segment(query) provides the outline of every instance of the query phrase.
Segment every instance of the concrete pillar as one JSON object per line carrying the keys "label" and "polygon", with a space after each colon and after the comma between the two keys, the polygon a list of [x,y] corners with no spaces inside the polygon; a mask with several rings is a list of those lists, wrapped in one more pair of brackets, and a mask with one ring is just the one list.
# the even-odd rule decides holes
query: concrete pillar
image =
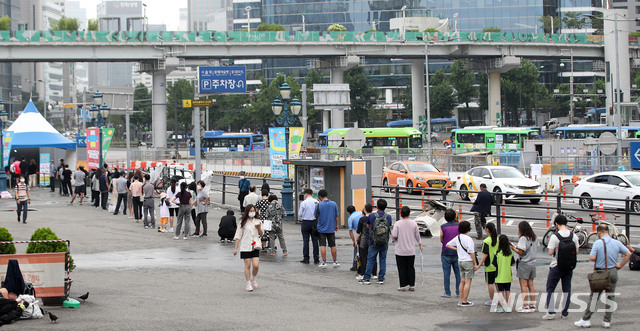
{"label": "concrete pillar", "polygon": [[[629,31],[631,31],[631,25],[628,19],[626,10],[616,9],[604,10],[604,34],[607,38],[604,38],[604,51],[606,69],[605,72],[608,76],[605,80],[606,108],[607,110],[607,124],[614,125],[615,116],[610,115],[609,108],[613,107],[615,112],[615,89],[617,86],[617,69],[616,64],[618,57],[620,60],[620,86],[622,95],[621,102],[630,102],[630,86],[631,88],[630,75],[629,46],[628,39]],[[617,14],[617,18],[619,47],[616,48],[615,41],[616,29],[614,20]]]}
{"label": "concrete pillar", "polygon": [[166,92],[166,73],[162,70],[157,70],[152,72],[152,83],[153,87],[152,92],[152,119],[153,141],[154,148],[166,148],[167,144],[166,105],[167,101]]}
{"label": "concrete pillar", "polygon": [[332,109],[331,112],[331,128],[344,128],[345,126],[344,119],[345,115],[344,117],[345,110],[343,109]]}
{"label": "concrete pillar", "polygon": [[412,95],[412,112],[413,128],[419,129],[421,119],[425,119],[425,70],[424,59],[412,60],[411,63]]}
{"label": "concrete pillar", "polygon": [[330,111],[328,110],[323,110],[322,113],[322,122],[323,132],[329,129],[330,127]]}
{"label": "concrete pillar", "polygon": [[330,72],[331,74],[330,79],[330,83],[333,84],[343,84],[344,82],[344,71],[345,69],[341,67],[337,67],[339,68],[331,68]]}
{"label": "concrete pillar", "polygon": [[488,112],[486,122],[487,125],[498,125],[499,121],[497,116],[500,115],[500,119],[502,119],[501,106],[501,74],[497,72],[487,74],[489,75],[488,89]]}

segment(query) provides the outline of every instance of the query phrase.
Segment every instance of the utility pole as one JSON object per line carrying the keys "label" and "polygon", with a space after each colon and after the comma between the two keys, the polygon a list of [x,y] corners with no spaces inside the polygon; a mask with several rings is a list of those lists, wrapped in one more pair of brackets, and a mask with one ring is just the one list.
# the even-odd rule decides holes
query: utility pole
{"label": "utility pole", "polygon": [[[177,138],[177,121],[178,123],[177,116],[177,110],[178,106],[177,99],[177,95],[175,83],[173,83],[172,86],[174,98],[174,125],[173,136]],[[174,139],[175,149],[175,156],[173,157],[177,158],[179,154],[178,147],[177,139]]]}

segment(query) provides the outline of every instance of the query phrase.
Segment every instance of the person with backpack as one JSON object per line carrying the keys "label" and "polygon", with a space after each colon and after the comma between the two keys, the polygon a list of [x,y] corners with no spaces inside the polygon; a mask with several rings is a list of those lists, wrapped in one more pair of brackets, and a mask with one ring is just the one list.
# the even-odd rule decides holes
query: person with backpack
{"label": "person with backpack", "polygon": [[402,219],[396,222],[391,234],[392,240],[395,244],[395,253],[400,286],[397,291],[406,291],[408,286],[409,291],[415,291],[415,270],[414,266],[415,258],[415,243],[418,243],[421,253],[423,248],[417,223],[409,218],[411,210],[408,206],[403,206],[400,211]]}
{"label": "person with backpack", "polygon": [[[366,204],[362,212],[362,215],[358,223],[357,231],[356,242],[358,246],[358,250],[360,265],[358,269],[358,274],[355,279],[359,281],[363,279],[367,269],[368,251],[370,243],[370,230],[367,226],[368,221],[368,217],[373,211],[373,206],[370,204]],[[377,278],[377,263],[374,259],[374,265],[372,269],[372,278]]]}
{"label": "person with backpack", "polygon": [[554,296],[555,289],[559,282],[562,281],[563,302],[562,317],[565,318],[568,316],[568,310],[570,302],[571,290],[571,283],[573,272],[577,262],[577,250],[579,246],[578,238],[567,228],[567,218],[563,215],[559,215],[554,219],[554,223],[558,231],[549,240],[548,247],[548,254],[552,257],[546,285],[546,292],[547,294],[546,307],[549,311],[543,316],[543,320],[552,320],[556,318]]}
{"label": "person with backpack", "polygon": [[459,230],[458,232],[459,225],[457,222],[456,212],[452,209],[447,209],[444,214],[444,216],[446,223],[441,226],[440,236],[441,250],[441,261],[444,279],[444,293],[439,296],[443,298],[451,298],[450,282],[451,270],[453,270],[456,281],[455,291],[457,296],[459,296],[459,291],[461,280],[458,261],[458,257],[456,251],[446,247],[446,244],[451,240],[459,235]]}
{"label": "person with backpack", "polygon": [[485,306],[492,306],[496,288],[495,281],[497,274],[496,268],[494,264],[495,257],[498,250],[498,234],[494,223],[487,223],[485,229],[488,237],[483,240],[482,249],[483,256],[474,269],[475,272],[482,266],[484,266],[485,276],[485,280],[488,286],[489,300],[485,302]]}
{"label": "person with backpack", "polygon": [[447,248],[457,251],[459,267],[462,279],[459,287],[460,297],[458,306],[465,307],[471,307],[475,303],[468,301],[471,283],[477,266],[477,261],[473,239],[468,234],[471,229],[471,224],[467,221],[460,222],[458,227],[459,235],[450,240],[446,245]]}
{"label": "person with backpack", "polygon": [[494,200],[493,195],[489,192],[487,190],[486,184],[480,184],[480,190],[475,201],[473,203],[472,207],[470,211],[474,213],[474,218],[475,226],[477,234],[477,239],[482,239],[482,232],[486,225],[486,216],[490,214],[491,210],[491,206],[494,204]]}
{"label": "person with backpack", "polygon": [[249,193],[249,189],[251,185],[250,181],[245,177],[245,172],[241,170],[238,185],[238,191],[239,189],[238,198],[241,212],[244,212],[245,208],[244,203],[244,199]]}
{"label": "person with backpack", "polygon": [[392,221],[392,216],[385,212],[387,205],[387,201],[383,199],[379,199],[377,202],[377,211],[369,215],[367,226],[370,231],[370,245],[368,251],[367,262],[367,266],[364,277],[359,283],[365,285],[371,285],[370,281],[377,256],[379,261],[378,284],[383,286],[386,273],[386,260],[389,238],[391,233]]}
{"label": "person with backpack", "polygon": [[335,231],[338,231],[338,226],[339,214],[337,204],[328,198],[328,193],[324,188],[317,193],[321,200],[316,206],[315,213],[317,224],[318,237],[322,261],[319,265],[320,268],[326,268],[326,246],[329,245],[333,260],[333,267],[336,268],[340,267],[337,261],[337,250],[335,240]]}
{"label": "person with backpack", "polygon": [[511,284],[513,280],[511,265],[512,267],[515,263],[515,259],[510,247],[510,243],[508,237],[503,234],[499,236],[498,249],[496,253],[495,258],[492,263],[496,269],[496,278],[495,280],[498,291],[498,306],[495,312],[499,313],[502,312],[510,313],[512,310],[512,303],[510,299]]}
{"label": "person with backpack", "polygon": [[[626,263],[631,259],[632,252],[619,241],[610,237],[609,232],[609,227],[605,224],[600,224],[597,228],[597,232],[598,240],[593,243],[590,255],[590,261],[594,261],[594,270],[608,272],[611,285],[610,289],[606,290],[608,303],[615,302],[616,296],[616,287],[618,280],[618,275],[617,270],[622,269]],[[594,302],[594,294],[596,297],[596,305],[603,291],[595,292],[591,291],[587,307],[582,319],[573,324],[577,327],[589,328],[591,325],[590,319],[593,314],[590,303]],[[611,304],[606,310],[602,324],[603,328],[611,328],[611,320],[613,309]],[[621,262],[617,264],[618,255],[624,256]]]}
{"label": "person with backpack", "polygon": [[516,264],[517,275],[520,285],[523,298],[523,306],[516,309],[516,311],[524,313],[536,311],[536,301],[535,297],[536,293],[534,286],[534,280],[536,277],[536,257],[538,248],[538,244],[536,240],[536,236],[531,227],[528,221],[521,221],[518,226],[520,236],[517,245],[511,245],[512,250],[521,256]]}

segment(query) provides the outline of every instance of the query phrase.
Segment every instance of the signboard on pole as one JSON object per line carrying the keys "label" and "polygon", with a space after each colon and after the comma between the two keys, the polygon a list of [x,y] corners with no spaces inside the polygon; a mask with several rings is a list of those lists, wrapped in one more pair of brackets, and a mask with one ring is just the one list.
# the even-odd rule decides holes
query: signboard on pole
{"label": "signboard on pole", "polygon": [[4,168],[8,165],[11,148],[14,131],[4,131],[3,134],[3,140],[2,144],[3,148],[2,152],[3,154],[3,162],[2,167]]}
{"label": "signboard on pole", "polygon": [[115,130],[114,128],[103,128],[102,130],[101,128],[102,136],[102,159],[106,161],[106,155],[113,137]]}
{"label": "signboard on pole", "polygon": [[[303,127],[290,127],[289,130],[289,145],[288,149],[289,155],[289,159],[299,159],[302,146],[302,142],[304,137],[305,131]],[[289,178],[294,178],[295,174],[295,167],[289,164]]]}
{"label": "signboard on pole", "polygon": [[196,100],[190,99],[183,99],[183,108],[202,107],[209,107],[213,105],[213,100],[211,99],[200,99]]}
{"label": "signboard on pole", "polygon": [[640,142],[630,142],[629,155],[631,160],[630,164],[632,169],[640,169]]}
{"label": "signboard on pole", "polygon": [[286,178],[288,174],[287,165],[283,164],[283,160],[287,158],[285,128],[281,127],[276,128],[269,128],[270,153],[271,175],[272,178]]}
{"label": "signboard on pole", "polygon": [[90,169],[96,169],[100,168],[100,128],[89,128],[86,133],[87,139],[87,159],[88,165]]}
{"label": "signboard on pole", "polygon": [[246,68],[238,66],[225,66],[215,67],[207,66],[205,67],[198,67],[198,79],[199,93],[202,94],[225,93],[246,93]]}
{"label": "signboard on pole", "polygon": [[42,186],[48,186],[50,182],[50,154],[48,153],[42,153],[40,154],[39,173],[40,173],[39,178],[39,185]]}

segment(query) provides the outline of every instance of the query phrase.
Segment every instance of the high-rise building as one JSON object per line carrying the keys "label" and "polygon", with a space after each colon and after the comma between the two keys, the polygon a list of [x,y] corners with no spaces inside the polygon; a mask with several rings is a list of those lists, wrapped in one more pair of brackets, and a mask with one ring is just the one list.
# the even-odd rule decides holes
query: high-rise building
{"label": "high-rise building", "polygon": [[193,31],[202,31],[207,30],[207,16],[212,13],[221,8],[226,7],[224,3],[228,0],[188,0],[188,30]]}
{"label": "high-rise building", "polygon": [[[145,18],[143,12],[143,5],[142,1],[104,1],[97,5],[97,16],[100,30],[109,30],[113,31],[128,30],[136,30],[140,31],[145,29]],[[134,64],[128,62],[126,63],[90,63],[89,78],[89,84],[91,87],[96,86],[109,86],[132,87],[132,72]]]}
{"label": "high-rise building", "polygon": [[[14,107],[17,104],[21,104],[21,99],[22,95],[21,87],[23,83],[21,74],[22,72],[22,65],[17,63],[4,63],[0,63],[0,96],[5,104],[5,108],[12,116]],[[21,13],[21,3],[18,1],[4,0],[0,0],[0,17],[5,15],[12,18],[11,25],[12,30],[17,29],[20,21]]]}
{"label": "high-rise building", "polygon": [[184,31],[188,30],[188,8],[179,8],[179,20],[178,31]]}

